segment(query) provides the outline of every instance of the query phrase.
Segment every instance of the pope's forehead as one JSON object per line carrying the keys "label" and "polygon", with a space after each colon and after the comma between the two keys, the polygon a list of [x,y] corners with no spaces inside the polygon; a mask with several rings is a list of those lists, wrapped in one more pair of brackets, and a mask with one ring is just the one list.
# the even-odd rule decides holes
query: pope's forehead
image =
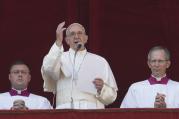
{"label": "pope's forehead", "polygon": [[84,27],[80,24],[78,23],[74,23],[72,24],[67,28],[66,33],[67,35],[70,31],[75,30],[80,30],[85,31]]}

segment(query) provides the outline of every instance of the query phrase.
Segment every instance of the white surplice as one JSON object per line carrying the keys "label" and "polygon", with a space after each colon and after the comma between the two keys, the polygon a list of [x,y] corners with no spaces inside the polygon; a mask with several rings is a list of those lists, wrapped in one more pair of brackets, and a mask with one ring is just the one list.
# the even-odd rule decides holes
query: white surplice
{"label": "white surplice", "polygon": [[155,84],[151,85],[148,80],[143,80],[145,81],[138,82],[131,85],[125,97],[124,98],[120,107],[123,108],[154,108],[155,96],[156,98],[157,93],[160,93],[165,95],[165,101],[168,109],[169,108],[179,108],[179,83],[175,81],[171,80],[169,80],[167,84]]}
{"label": "white surplice", "polygon": [[28,109],[52,109],[52,107],[50,103],[47,98],[37,95],[30,93],[31,94],[27,97],[25,96],[18,96],[20,95],[15,96],[11,96],[9,92],[5,92],[7,93],[1,93],[0,96],[1,103],[0,104],[0,109],[3,110],[7,110],[11,109],[12,105],[13,107],[13,102],[16,100],[24,100],[26,107],[28,107]]}

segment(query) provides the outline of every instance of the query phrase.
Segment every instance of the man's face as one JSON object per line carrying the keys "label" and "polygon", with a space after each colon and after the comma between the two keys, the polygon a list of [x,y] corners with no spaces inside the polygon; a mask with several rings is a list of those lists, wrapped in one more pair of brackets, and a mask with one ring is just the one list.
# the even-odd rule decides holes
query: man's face
{"label": "man's face", "polygon": [[[69,35],[66,36],[66,41],[67,43],[70,47],[71,48],[75,50],[77,49],[77,44],[79,43],[83,45],[85,45],[87,41],[88,37],[85,33],[85,32],[81,26],[77,24],[76,24],[72,26],[71,26],[69,30]],[[84,48],[79,49],[81,50]]]}
{"label": "man's face", "polygon": [[26,65],[22,64],[20,64],[16,65],[12,66],[12,67],[9,74],[9,79],[11,83],[12,88],[14,88],[18,90],[21,90],[26,89],[31,79],[31,77],[29,69]]}
{"label": "man's face", "polygon": [[154,75],[156,77],[161,77],[165,75],[166,73],[166,69],[169,68],[170,64],[171,64],[169,60],[167,58],[166,60],[166,55],[164,51],[165,50],[153,50],[155,51],[151,52],[150,58],[148,60],[148,65],[151,70],[153,76]]}

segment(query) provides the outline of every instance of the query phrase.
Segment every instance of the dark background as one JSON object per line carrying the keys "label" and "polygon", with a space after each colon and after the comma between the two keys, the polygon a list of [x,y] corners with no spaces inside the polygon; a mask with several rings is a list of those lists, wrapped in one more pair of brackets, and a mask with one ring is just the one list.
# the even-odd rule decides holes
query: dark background
{"label": "dark background", "polygon": [[[66,26],[74,22],[78,22],[84,25],[89,36],[87,47],[90,52],[96,53],[106,58],[112,69],[119,88],[117,101],[108,107],[119,107],[122,100],[129,86],[134,82],[143,80],[149,77],[150,71],[146,63],[147,61],[147,54],[150,48],[156,45],[162,45],[167,47],[171,51],[172,57],[172,64],[168,72],[169,76],[173,79],[179,81],[178,77],[179,77],[178,71],[179,65],[179,55],[177,52],[179,49],[178,45],[179,41],[179,34],[177,33],[179,30],[179,0],[0,0],[0,61],[0,73],[1,77],[0,88],[0,92],[8,91],[10,86],[8,78],[9,66],[13,61],[19,59],[23,60],[29,64],[32,72],[32,80],[30,84],[29,89],[34,93],[48,97],[52,102],[52,94],[43,92],[43,82],[40,71],[43,58],[48,51],[55,40],[55,32],[58,25],[61,21],[66,21]],[[64,49],[67,49],[66,44]]]}

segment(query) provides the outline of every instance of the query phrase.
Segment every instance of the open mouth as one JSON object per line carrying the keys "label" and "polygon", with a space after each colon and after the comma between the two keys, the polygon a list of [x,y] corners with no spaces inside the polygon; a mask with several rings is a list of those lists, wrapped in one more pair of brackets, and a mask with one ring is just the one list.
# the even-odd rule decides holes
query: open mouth
{"label": "open mouth", "polygon": [[80,42],[78,41],[73,42],[76,44],[77,44]]}

